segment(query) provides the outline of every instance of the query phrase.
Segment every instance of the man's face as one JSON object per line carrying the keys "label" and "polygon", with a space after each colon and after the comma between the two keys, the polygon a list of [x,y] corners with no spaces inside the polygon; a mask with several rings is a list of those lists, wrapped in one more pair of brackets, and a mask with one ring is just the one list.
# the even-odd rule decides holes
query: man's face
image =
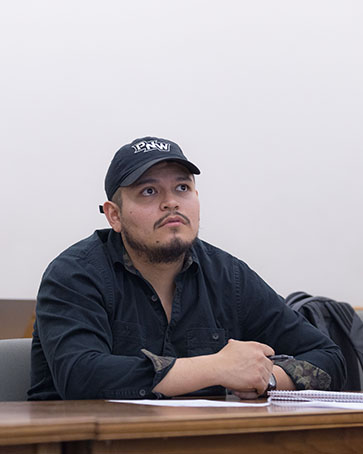
{"label": "man's face", "polygon": [[[163,162],[152,167],[141,176],[133,185],[121,189],[122,208],[120,216],[121,226],[121,233],[126,244],[137,252],[144,252],[150,261],[172,261],[182,254],[192,243],[198,234],[199,224],[199,203],[198,194],[195,188],[194,178],[184,166],[171,162]],[[151,251],[157,255],[147,254]]]}

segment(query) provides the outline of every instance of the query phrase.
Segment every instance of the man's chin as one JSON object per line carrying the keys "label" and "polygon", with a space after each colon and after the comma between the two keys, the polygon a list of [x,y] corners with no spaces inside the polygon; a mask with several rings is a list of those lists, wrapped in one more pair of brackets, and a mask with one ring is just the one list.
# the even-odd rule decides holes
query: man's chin
{"label": "man's chin", "polygon": [[179,261],[180,259],[184,257],[185,253],[189,250],[192,245],[194,240],[190,241],[182,240],[179,238],[174,238],[170,241],[165,243],[164,244],[160,243],[151,247],[144,251],[147,258],[150,263],[171,263]]}
{"label": "man's chin", "polygon": [[191,239],[183,239],[179,236],[175,235],[169,240],[166,240],[152,245],[141,242],[135,239],[130,232],[124,229],[122,232],[124,239],[128,245],[135,253],[149,262],[154,264],[161,263],[172,263],[180,260],[190,248],[195,240],[195,238]]}

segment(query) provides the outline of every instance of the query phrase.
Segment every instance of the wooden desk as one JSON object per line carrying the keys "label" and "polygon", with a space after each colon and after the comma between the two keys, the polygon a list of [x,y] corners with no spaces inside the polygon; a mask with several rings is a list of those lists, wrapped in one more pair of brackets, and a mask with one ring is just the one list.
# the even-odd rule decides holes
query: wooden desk
{"label": "wooden desk", "polygon": [[252,454],[267,453],[363,453],[363,411],[350,411],[342,410],[282,408],[273,406],[260,408],[174,408],[144,406],[111,403],[102,401],[69,401],[67,402],[34,402],[0,403],[0,453],[15,454],[35,453],[40,454],[112,454],[120,453],[135,454],[174,454],[191,453],[226,454],[247,453]]}
{"label": "wooden desk", "polygon": [[84,406],[78,402],[0,402],[0,453],[12,454],[19,453],[26,454],[30,453],[47,454],[62,454],[62,442],[68,442],[76,440],[91,440],[95,438],[96,421],[94,416],[78,410]]}

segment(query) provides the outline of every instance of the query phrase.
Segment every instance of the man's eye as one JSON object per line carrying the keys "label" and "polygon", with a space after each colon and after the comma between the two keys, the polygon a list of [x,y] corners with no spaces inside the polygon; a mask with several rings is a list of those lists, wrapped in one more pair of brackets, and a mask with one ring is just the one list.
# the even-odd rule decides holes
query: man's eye
{"label": "man's eye", "polygon": [[176,189],[179,191],[184,192],[188,191],[189,187],[187,184],[182,184],[178,185]]}
{"label": "man's eye", "polygon": [[146,196],[150,196],[155,194],[156,193],[154,189],[150,187],[147,188],[146,188],[142,191],[142,195]]}

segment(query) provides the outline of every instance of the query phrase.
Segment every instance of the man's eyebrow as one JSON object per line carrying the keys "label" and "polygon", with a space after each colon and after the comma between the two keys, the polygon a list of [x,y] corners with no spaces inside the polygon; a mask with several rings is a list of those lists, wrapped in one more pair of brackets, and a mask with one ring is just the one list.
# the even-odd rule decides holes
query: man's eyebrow
{"label": "man's eyebrow", "polygon": [[193,181],[193,179],[191,175],[192,174],[185,174],[184,176],[180,176],[175,179],[178,181]]}
{"label": "man's eyebrow", "polygon": [[[134,187],[138,187],[147,184],[154,184],[159,182],[163,180],[162,179],[150,178],[152,177],[148,178],[149,177],[143,178],[142,177],[130,186]],[[186,175],[176,177],[176,181],[193,181],[193,179],[191,175],[189,174],[190,175],[184,174]]]}

